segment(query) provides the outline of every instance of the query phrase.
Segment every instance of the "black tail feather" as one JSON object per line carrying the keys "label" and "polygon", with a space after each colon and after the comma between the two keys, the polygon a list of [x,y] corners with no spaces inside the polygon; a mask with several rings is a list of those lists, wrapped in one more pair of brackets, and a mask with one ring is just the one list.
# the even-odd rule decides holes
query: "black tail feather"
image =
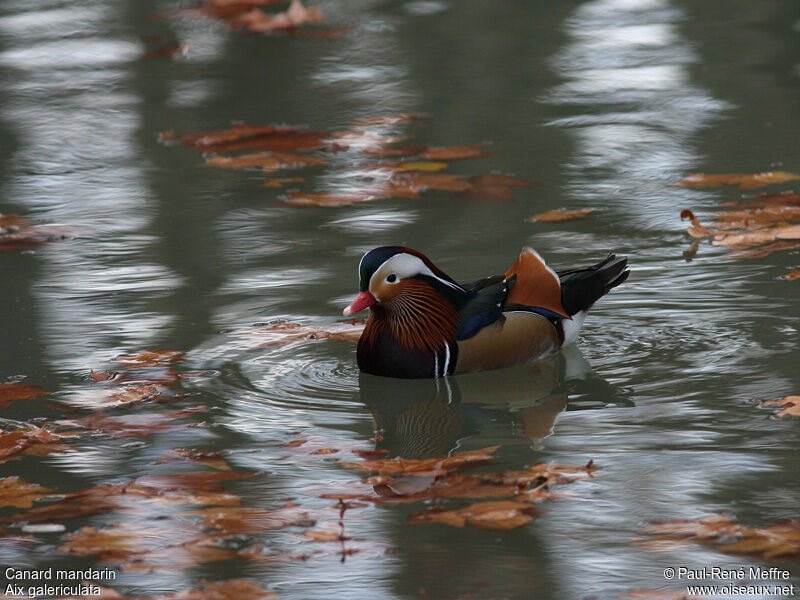
{"label": "black tail feather", "polygon": [[561,281],[562,297],[562,304],[569,315],[573,315],[590,308],[597,300],[627,279],[630,272],[627,268],[627,257],[617,257],[611,253],[606,259],[595,265],[587,268],[558,272]]}

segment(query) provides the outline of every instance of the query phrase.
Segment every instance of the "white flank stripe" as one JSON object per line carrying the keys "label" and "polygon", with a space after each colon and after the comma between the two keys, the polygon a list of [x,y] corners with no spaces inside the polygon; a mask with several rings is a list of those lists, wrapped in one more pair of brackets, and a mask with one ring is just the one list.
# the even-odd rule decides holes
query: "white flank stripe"
{"label": "white flank stripe", "polygon": [[450,352],[449,345],[445,339],[445,360],[444,367],[442,372],[442,376],[446,376],[448,374],[448,370],[450,358]]}

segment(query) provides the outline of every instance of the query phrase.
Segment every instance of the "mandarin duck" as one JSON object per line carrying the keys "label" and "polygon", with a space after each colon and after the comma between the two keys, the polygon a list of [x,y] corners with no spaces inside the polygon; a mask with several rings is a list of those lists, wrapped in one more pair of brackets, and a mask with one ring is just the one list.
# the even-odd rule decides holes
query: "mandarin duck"
{"label": "mandarin duck", "polygon": [[604,260],[588,268],[554,272],[532,248],[525,248],[505,274],[485,278],[461,285],[435,266],[431,260],[418,251],[398,246],[383,246],[367,252],[359,263],[360,292],[343,313],[346,317],[369,307],[369,318],[357,346],[357,359],[360,370],[370,374],[400,378],[437,378],[456,374],[514,366],[540,360],[575,341],[588,309],[601,297],[628,278],[627,258],[611,254]]}

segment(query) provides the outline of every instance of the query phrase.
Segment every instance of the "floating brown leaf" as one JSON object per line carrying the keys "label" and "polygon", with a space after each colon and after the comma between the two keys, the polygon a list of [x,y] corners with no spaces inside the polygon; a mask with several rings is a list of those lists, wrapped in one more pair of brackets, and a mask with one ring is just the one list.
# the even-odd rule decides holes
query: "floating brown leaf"
{"label": "floating brown leaf", "polygon": [[375,199],[378,196],[372,195],[364,195],[321,193],[313,193],[291,192],[283,204],[290,206],[318,206],[333,207],[346,206]]}
{"label": "floating brown leaf", "polygon": [[210,158],[201,165],[206,166],[212,166],[226,168],[239,168],[260,167],[266,174],[279,169],[323,165],[328,164],[325,160],[306,155],[276,152],[257,152],[233,157],[217,156]]}
{"label": "floating brown leaf", "polygon": [[179,528],[147,528],[126,524],[117,524],[109,528],[98,530],[92,527],[86,527],[66,537],[66,542],[58,549],[62,552],[82,556],[97,555],[100,561],[120,565],[125,571],[179,571],[204,563],[237,557],[234,552],[219,547],[217,538],[213,536],[204,536],[184,524]]}
{"label": "floating brown leaf", "polygon": [[244,28],[253,33],[267,32],[290,29],[308,24],[321,22],[324,18],[322,13],[316,6],[304,7],[300,0],[292,0],[288,9],[284,12],[268,15],[257,8],[249,12],[241,14],[234,18],[229,20],[232,26]]}
{"label": "floating brown leaf", "polygon": [[[685,540],[714,546],[719,551],[738,554],[744,554],[767,560],[797,556],[800,552],[800,521],[788,521],[761,528],[751,528],[735,523],[726,515],[711,515],[700,519],[665,522],[649,526],[644,529],[656,539],[669,540]],[[638,542],[647,545],[648,540]]]}
{"label": "floating brown leaf", "polygon": [[370,146],[362,149],[361,152],[366,155],[380,158],[397,157],[412,155],[417,154],[422,151],[424,147],[420,145],[404,146],[400,147],[383,145],[377,145],[375,146]]}
{"label": "floating brown leaf", "polygon": [[683,178],[679,183],[680,186],[693,188],[714,187],[719,187],[729,185],[738,185],[740,190],[747,190],[767,185],[800,179],[800,175],[781,171],[775,171],[773,172],[767,172],[751,174],[714,174],[692,173]]}
{"label": "floating brown leaf", "polygon": [[202,523],[206,528],[218,530],[226,534],[250,534],[284,528],[291,526],[311,526],[315,523],[307,511],[299,507],[290,504],[281,508],[275,509],[266,509],[259,507],[218,507],[184,513],[188,515],[203,517]]}
{"label": "floating brown leaf", "polygon": [[792,281],[800,279],[800,269],[794,269],[781,276],[781,278],[787,281]]}
{"label": "floating brown leaf", "polygon": [[21,400],[32,399],[40,396],[53,394],[37,386],[23,383],[13,382],[0,383],[0,408],[8,408],[12,401]]}
{"label": "floating brown leaf", "polygon": [[461,193],[461,198],[470,201],[512,202],[514,198],[513,188],[534,185],[534,182],[505,175],[493,174],[477,176],[469,178],[469,188]]}
{"label": "floating brown leaf", "polygon": [[471,451],[457,452],[449,456],[424,459],[405,459],[401,457],[365,460],[361,462],[340,462],[342,466],[368,473],[375,472],[385,474],[431,472],[442,472],[460,468],[464,466],[484,462],[490,460],[493,453],[501,446],[493,446]]}
{"label": "floating brown leaf", "polygon": [[780,400],[770,401],[766,401],[761,404],[761,406],[777,406],[783,409],[777,413],[776,417],[782,417],[787,415],[800,417],[800,396],[796,395],[789,395]]}
{"label": "floating brown leaf", "polygon": [[506,500],[502,501],[479,502],[458,510],[451,510],[431,509],[410,515],[410,521],[415,524],[436,522],[458,527],[462,527],[466,524],[485,529],[504,530],[512,529],[529,523],[538,512],[532,505],[522,502]]}
{"label": "floating brown leaf", "polygon": [[714,235],[711,231],[701,224],[697,218],[691,210],[685,209],[680,213],[681,220],[687,219],[691,220],[692,225],[687,228],[687,233],[694,238],[702,238]]}
{"label": "floating brown leaf", "polygon": [[327,133],[302,130],[292,126],[253,126],[245,124],[239,124],[228,129],[196,134],[162,134],[162,139],[174,139],[192,147],[198,151],[206,153],[223,153],[246,149],[260,149],[286,153],[295,153],[301,151],[319,150],[326,147],[326,141]]}
{"label": "floating brown leaf", "polygon": [[233,479],[252,477],[255,473],[212,473],[202,472],[162,476],[144,476],[125,483],[94,486],[67,495],[57,502],[3,518],[3,522],[25,521],[31,523],[75,518],[113,511],[120,512],[148,513],[152,511],[154,506],[238,506],[241,502],[239,496],[225,490],[218,482]]}
{"label": "floating brown leaf", "polygon": [[300,183],[305,182],[305,179],[301,177],[293,177],[291,178],[275,178],[269,179],[259,184],[259,187],[270,188],[279,188],[283,186],[288,183]]}
{"label": "floating brown leaf", "polygon": [[61,440],[62,436],[46,429],[35,427],[17,429],[7,432],[0,432],[0,462],[5,458],[18,453],[35,444],[45,444]]}
{"label": "floating brown leaf", "polygon": [[90,429],[103,434],[118,438],[131,437],[143,437],[155,433],[173,431],[191,427],[202,426],[203,423],[191,424],[173,424],[172,422],[192,415],[206,409],[204,405],[177,411],[144,413],[116,416],[109,416],[101,414],[96,414],[77,419],[59,421],[58,424],[69,427],[78,427]]}
{"label": "floating brown leaf", "polygon": [[446,161],[471,158],[481,158],[489,155],[483,151],[483,144],[479,143],[474,145],[441,147],[430,147],[418,155],[421,157],[433,161]]}
{"label": "floating brown leaf", "polygon": [[595,210],[591,208],[585,208],[571,211],[561,209],[557,209],[548,211],[534,215],[526,219],[526,221],[533,222],[557,222],[578,219],[586,216]]}
{"label": "floating brown leaf", "polygon": [[129,368],[141,368],[162,366],[182,358],[182,351],[174,351],[165,350],[161,351],[144,351],[129,355],[121,355],[114,358],[113,360]]}
{"label": "floating brown leaf", "polygon": [[779,241],[756,248],[744,248],[746,249],[736,248],[732,249],[731,255],[740,258],[747,258],[749,259],[762,258],[769,255],[774,252],[800,247],[800,242],[794,242]]}
{"label": "floating brown leaf", "polygon": [[295,323],[280,323],[243,332],[249,337],[258,342],[258,347],[268,347],[289,345],[310,340],[330,339],[339,341],[358,342],[364,327],[363,323],[355,322],[351,323],[339,323],[323,326],[304,325]]}
{"label": "floating brown leaf", "polygon": [[184,591],[173,595],[159,597],[158,600],[268,600],[279,597],[276,593],[251,582],[240,580],[231,580],[222,582],[204,583],[201,588]]}
{"label": "floating brown leaf", "polygon": [[184,448],[180,448],[166,451],[155,464],[161,464],[175,460],[190,460],[218,470],[230,471],[231,467],[222,456],[223,452],[189,450]]}
{"label": "floating brown leaf", "polygon": [[7,215],[0,214],[0,251],[16,251],[38,247],[52,240],[67,238],[69,231],[63,228],[37,225],[32,225],[28,219],[13,214]]}
{"label": "floating brown leaf", "polygon": [[11,477],[0,478],[0,507],[13,506],[27,508],[31,507],[34,500],[36,500],[47,497],[52,490],[26,481],[16,476],[9,476]]}

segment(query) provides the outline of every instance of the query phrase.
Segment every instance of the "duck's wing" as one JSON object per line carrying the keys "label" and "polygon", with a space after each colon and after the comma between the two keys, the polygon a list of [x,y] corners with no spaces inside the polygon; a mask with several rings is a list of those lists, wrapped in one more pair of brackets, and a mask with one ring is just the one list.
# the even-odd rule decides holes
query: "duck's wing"
{"label": "duck's wing", "polygon": [[497,275],[466,284],[461,286],[469,293],[469,299],[459,312],[459,320],[456,335],[456,340],[462,340],[470,338],[483,328],[501,318],[509,292],[513,288],[516,278],[506,279],[504,275]]}

